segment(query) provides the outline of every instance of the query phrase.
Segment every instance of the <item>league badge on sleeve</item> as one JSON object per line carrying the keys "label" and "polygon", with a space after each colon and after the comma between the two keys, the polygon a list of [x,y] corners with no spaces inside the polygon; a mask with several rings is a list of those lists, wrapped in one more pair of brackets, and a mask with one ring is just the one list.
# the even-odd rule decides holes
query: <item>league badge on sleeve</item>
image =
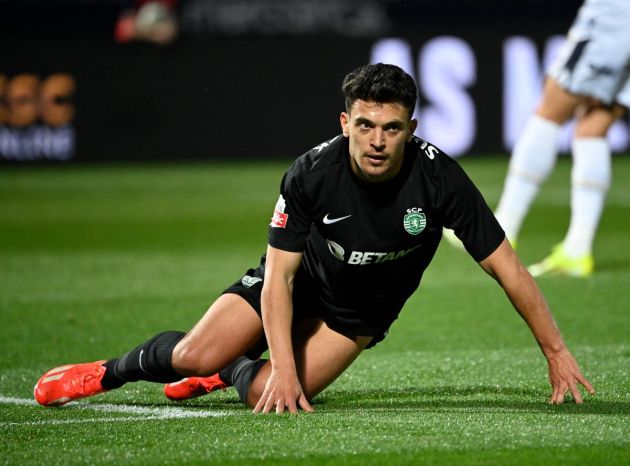
{"label": "league badge on sleeve", "polygon": [[273,216],[271,220],[270,226],[274,228],[286,228],[287,223],[288,219],[288,214],[284,212],[286,205],[285,200],[281,194],[276,204]]}

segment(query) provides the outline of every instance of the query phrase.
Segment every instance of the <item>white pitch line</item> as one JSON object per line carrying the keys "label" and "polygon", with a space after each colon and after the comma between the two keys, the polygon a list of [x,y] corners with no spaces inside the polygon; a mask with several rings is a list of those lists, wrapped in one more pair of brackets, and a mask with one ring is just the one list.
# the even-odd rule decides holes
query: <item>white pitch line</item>
{"label": "white pitch line", "polygon": [[164,418],[157,416],[139,417],[132,416],[128,417],[108,418],[71,419],[65,420],[46,420],[36,421],[14,422],[0,422],[0,427],[9,426],[25,426],[48,425],[80,424],[91,423],[101,423],[124,422],[144,421],[151,420],[163,420]]}
{"label": "white pitch line", "polygon": [[[221,412],[202,410],[191,408],[169,407],[147,407],[128,405],[104,404],[77,402],[72,403],[72,404],[59,409],[87,410],[111,413],[121,413],[133,415],[131,416],[112,418],[100,418],[80,419],[58,420],[53,419],[49,420],[18,422],[0,422],[0,426],[34,425],[87,423],[98,422],[120,422],[154,420],[194,418],[221,417],[229,415],[225,412]],[[28,399],[0,396],[0,404],[29,405],[38,406],[37,402],[32,399]]]}

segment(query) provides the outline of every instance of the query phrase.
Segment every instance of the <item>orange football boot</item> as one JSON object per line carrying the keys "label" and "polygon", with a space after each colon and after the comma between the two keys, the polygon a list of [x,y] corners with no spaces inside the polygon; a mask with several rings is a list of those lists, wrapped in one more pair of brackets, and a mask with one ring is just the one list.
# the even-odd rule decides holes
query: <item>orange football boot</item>
{"label": "orange football boot", "polygon": [[205,395],[209,393],[220,389],[224,390],[229,386],[220,377],[218,373],[208,377],[193,377],[185,378],[177,382],[171,383],[164,385],[164,392],[167,398],[175,401],[179,401],[193,398]]}
{"label": "orange football boot", "polygon": [[51,407],[61,406],[71,401],[95,395],[107,391],[101,386],[101,381],[107,369],[102,364],[107,361],[106,360],[89,363],[65,365],[50,370],[43,375],[38,381],[34,388],[34,397],[40,405]]}

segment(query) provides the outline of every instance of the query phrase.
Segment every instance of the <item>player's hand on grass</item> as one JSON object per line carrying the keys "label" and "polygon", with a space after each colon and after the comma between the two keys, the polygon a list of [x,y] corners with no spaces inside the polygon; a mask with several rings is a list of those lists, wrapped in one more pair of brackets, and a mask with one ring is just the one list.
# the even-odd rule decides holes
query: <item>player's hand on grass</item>
{"label": "player's hand on grass", "polygon": [[579,383],[587,390],[589,394],[594,395],[595,391],[589,381],[583,376],[575,359],[571,353],[566,349],[547,357],[548,363],[549,378],[552,388],[552,394],[549,400],[549,404],[563,404],[566,394],[570,392],[576,404],[580,404],[584,401],[578,387]]}
{"label": "player's hand on grass", "polygon": [[314,411],[303,392],[300,382],[295,374],[285,373],[278,371],[272,367],[271,372],[262,395],[254,408],[253,413],[270,413],[274,407],[277,414],[282,414],[286,409],[293,414],[297,414],[298,410],[298,406],[308,413]]}

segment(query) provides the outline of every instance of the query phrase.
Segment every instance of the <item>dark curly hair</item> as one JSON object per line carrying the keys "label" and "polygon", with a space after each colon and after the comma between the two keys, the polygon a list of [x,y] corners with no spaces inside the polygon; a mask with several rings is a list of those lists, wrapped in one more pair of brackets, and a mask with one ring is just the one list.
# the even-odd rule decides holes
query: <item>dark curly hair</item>
{"label": "dark curly hair", "polygon": [[345,99],[346,110],[349,111],[354,101],[358,99],[383,103],[391,103],[396,102],[401,104],[409,111],[409,117],[412,117],[417,101],[417,90],[416,85],[412,77],[397,66],[388,64],[379,63],[361,66],[347,74],[343,80],[342,89]]}

